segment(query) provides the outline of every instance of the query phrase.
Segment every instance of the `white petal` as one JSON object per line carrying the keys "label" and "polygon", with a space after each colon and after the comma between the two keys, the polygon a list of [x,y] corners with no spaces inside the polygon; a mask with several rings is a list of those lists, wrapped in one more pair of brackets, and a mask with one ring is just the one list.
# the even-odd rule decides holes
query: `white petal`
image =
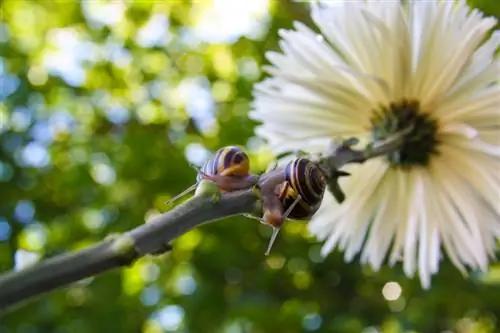
{"label": "white petal", "polygon": [[446,53],[442,55],[446,60],[443,67],[435,72],[440,74],[436,77],[429,77],[427,84],[420,93],[419,96],[424,104],[432,104],[450,88],[456,81],[467,62],[469,61],[471,54],[479,44],[489,30],[497,23],[493,19],[484,21],[464,36],[462,42],[457,45],[459,45],[458,49],[453,49],[453,54],[450,58]]}
{"label": "white petal", "polygon": [[496,86],[486,87],[483,89],[467,95],[463,94],[452,100],[447,101],[433,109],[433,113],[444,123],[457,120],[474,124],[478,121],[488,121],[499,122],[500,112],[498,106],[500,103],[500,88],[497,84]]}
{"label": "white petal", "polygon": [[[416,46],[421,49],[418,54],[419,60],[416,72],[414,93],[428,106],[435,104],[436,99],[441,98],[459,79],[476,49],[489,31],[497,23],[494,18],[482,19],[476,14],[466,15],[467,8],[464,4],[460,4],[452,12],[453,2],[446,1],[431,3],[415,3],[415,22],[423,22],[422,26],[414,24],[416,33],[421,33],[422,42]],[[418,41],[418,36],[413,40]]]}
{"label": "white petal", "polygon": [[499,161],[485,155],[476,153],[472,151],[468,152],[462,149],[458,149],[451,145],[447,145],[442,152],[442,160],[441,164],[446,165],[446,170],[454,170],[458,174],[475,190],[476,200],[481,200],[490,205],[492,210],[500,217],[500,206],[498,203],[500,199],[500,176],[497,171],[500,167]]}
{"label": "white petal", "polygon": [[497,80],[500,74],[500,64],[498,60],[494,60],[494,55],[496,50],[500,45],[500,32],[497,31],[493,33],[491,38],[479,48],[477,50],[471,58],[469,63],[462,72],[459,78],[453,87],[445,94],[439,104],[446,104],[448,100],[455,100],[461,96],[466,99],[470,93],[475,91]]}
{"label": "white petal", "polygon": [[466,152],[468,151],[473,152],[479,152],[492,157],[500,158],[500,146],[498,141],[500,138],[498,134],[496,134],[496,138],[497,142],[492,143],[484,140],[485,136],[483,133],[481,136],[481,132],[475,131],[475,132],[479,137],[474,138],[470,138],[457,136],[453,136],[454,133],[448,133],[449,135],[444,135],[440,137],[443,143],[451,145],[461,149]]}
{"label": "white petal", "polygon": [[372,160],[367,162],[363,167],[365,171],[352,176],[350,182],[343,188],[346,195],[346,199],[344,203],[335,210],[330,209],[323,204],[318,212],[309,224],[311,232],[315,234],[320,227],[324,231],[330,227],[326,224],[334,225],[330,221],[335,221],[335,228],[330,228],[331,232],[322,250],[324,256],[332,250],[339,240],[345,242],[355,236],[355,241],[349,242],[349,254],[359,251],[358,245],[360,236],[362,238],[366,232],[366,225],[367,221],[364,217],[370,213],[370,209],[362,209],[368,204],[372,205],[371,200],[371,196],[385,173],[388,167],[386,163],[380,160]]}
{"label": "white petal", "polygon": [[448,123],[450,124],[445,124],[440,127],[440,135],[457,135],[462,136],[467,139],[472,139],[478,136],[478,131],[474,128],[473,127],[466,124],[460,123]]}
{"label": "white petal", "polygon": [[338,103],[341,105],[349,106],[351,111],[356,110],[363,112],[371,111],[371,107],[373,104],[366,95],[366,93],[356,87],[344,84],[332,78],[324,77],[308,77],[302,76],[296,73],[285,72],[273,69],[270,73],[278,77],[284,79],[307,90],[309,93],[314,94],[319,97],[327,99],[331,103]]}
{"label": "white petal", "polygon": [[379,270],[387,255],[390,265],[402,260],[405,274],[412,277],[417,271],[423,287],[428,289],[433,274],[438,272],[442,244],[443,252],[463,274],[467,274],[466,268],[486,270],[500,236],[500,143],[500,60],[496,53],[500,44],[500,33],[496,32],[488,39],[489,32],[496,23],[496,19],[486,18],[477,10],[470,10],[464,1],[410,1],[403,5],[397,0],[338,0],[312,4],[312,18],[321,31],[319,36],[311,29],[300,23],[294,23],[294,30],[281,32],[280,52],[269,52],[267,56],[272,66],[265,67],[271,77],[256,85],[250,117],[263,123],[256,130],[256,134],[266,139],[273,154],[298,149],[319,153],[328,147],[328,141],[333,137],[359,136],[363,138],[372,131],[371,119],[377,111],[404,100],[416,100],[438,126],[436,155],[431,157],[430,165],[403,169],[389,166],[384,157],[346,168],[353,175],[340,181],[348,199],[340,206],[327,192],[320,208],[309,224],[310,231],[323,242],[322,255],[326,255],[336,247],[345,251],[345,260],[350,261],[361,251],[361,261]]}
{"label": "white petal", "polygon": [[400,206],[406,204],[405,199],[406,188],[404,188],[404,182],[400,179],[401,173],[397,170],[389,170],[380,184],[376,194],[372,200],[378,200],[369,234],[361,256],[361,261],[370,263],[374,270],[378,270],[381,266],[395,232],[397,224],[399,220]]}
{"label": "white petal", "polygon": [[[411,172],[411,181],[414,187],[410,195],[410,199],[408,203],[409,207],[407,218],[407,226],[403,248],[404,248],[404,252],[403,269],[406,275],[410,277],[414,275],[416,268],[416,264],[417,241],[418,241],[417,234],[420,224],[422,223],[419,212],[422,207],[425,207],[423,188],[423,181],[422,177],[417,170]],[[422,244],[424,247],[426,244]]]}
{"label": "white petal", "polygon": [[[345,60],[346,65],[350,65],[356,72],[365,72],[371,74],[377,74],[374,69],[377,65],[373,56],[374,47],[371,48],[366,46],[372,45],[378,39],[373,36],[375,30],[363,18],[362,7],[352,5],[347,1],[345,7],[338,8],[334,11],[326,11],[313,8],[312,16],[314,20],[327,40],[339,51],[339,56]],[[358,84],[357,88],[370,98],[373,104],[387,102],[388,97],[380,87],[380,86],[373,82],[365,81],[362,86]],[[381,42],[385,39],[379,39]],[[356,28],[353,28],[356,23]]]}
{"label": "white petal", "polygon": [[392,266],[402,258],[402,251],[404,244],[405,236],[407,233],[408,225],[407,221],[409,209],[413,192],[414,183],[413,182],[412,175],[409,173],[405,173],[401,171],[397,171],[399,185],[404,188],[400,188],[399,196],[400,200],[400,205],[398,206],[399,216],[398,222],[396,225],[396,230],[395,234],[392,248],[391,252],[389,256],[389,262]]}
{"label": "white petal", "polygon": [[[453,233],[448,225],[447,220],[444,215],[439,203],[439,199],[435,191],[428,191],[428,196],[427,207],[429,215],[433,217],[437,228],[442,240],[444,249],[454,266],[458,268],[462,275],[467,275],[466,270],[461,259],[460,259],[458,254],[458,250],[453,239]],[[432,176],[429,184],[428,182],[426,185],[430,185],[434,182]],[[437,271],[437,267],[435,267],[434,271]],[[434,265],[438,265],[435,262]]]}
{"label": "white petal", "polygon": [[421,174],[421,180],[422,184],[421,199],[422,206],[420,208],[416,213],[419,218],[418,243],[418,263],[419,277],[424,288],[426,289],[430,288],[431,266],[430,253],[432,248],[431,247],[431,239],[432,227],[430,223],[429,217],[427,213],[426,198],[426,193],[424,193],[423,188],[425,185],[425,174]]}
{"label": "white petal", "polygon": [[[460,155],[456,154],[441,159],[440,163],[435,163],[434,169],[436,173],[435,182],[440,186],[435,189],[441,194],[440,199],[443,204],[442,208],[448,216],[449,227],[454,233],[454,239],[458,241],[462,249],[459,253],[462,257],[463,261],[468,263],[473,267],[485,270],[488,262],[484,239],[491,236],[491,225],[500,223],[498,212],[496,219],[490,220],[484,220],[484,203],[489,202],[492,198],[482,197],[488,201],[481,201],[481,197],[490,191],[496,189],[496,203],[493,205],[498,205],[499,194],[498,190],[499,188],[498,180],[491,183],[477,184],[477,173],[468,174],[472,171],[469,165],[461,159]],[[448,153],[453,150],[449,147],[446,152]],[[479,190],[475,194],[473,189]],[[483,184],[481,188],[476,187]]]}

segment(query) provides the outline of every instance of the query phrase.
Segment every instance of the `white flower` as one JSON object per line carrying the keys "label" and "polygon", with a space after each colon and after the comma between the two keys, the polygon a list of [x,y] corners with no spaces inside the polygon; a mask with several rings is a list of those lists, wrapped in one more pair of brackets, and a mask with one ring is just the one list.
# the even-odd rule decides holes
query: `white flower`
{"label": "white flower", "polygon": [[386,258],[391,265],[401,260],[406,276],[413,276],[417,270],[423,287],[429,288],[431,276],[438,271],[442,250],[464,275],[471,269],[487,270],[500,234],[500,63],[495,55],[500,39],[499,32],[490,33],[497,20],[486,18],[478,11],[469,9],[464,2],[442,1],[416,1],[403,6],[399,1],[380,0],[370,2],[347,0],[312,5],[312,17],[321,32],[319,35],[300,23],[295,23],[293,31],[280,31],[282,53],[269,52],[267,56],[272,65],[266,69],[272,76],[256,85],[252,118],[262,122],[255,132],[265,139],[274,153],[300,149],[313,153],[322,153],[332,138],[354,136],[367,139],[382,129],[392,132],[387,120],[396,120],[399,130],[411,122],[415,126],[401,150],[390,155],[346,168],[353,175],[340,181],[348,199],[339,206],[328,192],[320,208],[309,224],[310,231],[324,242],[322,254],[327,256],[336,246],[345,252],[345,259],[351,261],[359,252],[361,263],[368,263],[377,271]]}

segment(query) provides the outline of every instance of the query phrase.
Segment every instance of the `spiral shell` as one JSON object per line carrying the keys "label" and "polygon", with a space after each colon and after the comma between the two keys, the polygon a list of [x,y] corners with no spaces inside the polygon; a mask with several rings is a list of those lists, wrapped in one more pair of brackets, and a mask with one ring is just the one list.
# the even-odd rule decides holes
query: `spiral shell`
{"label": "spiral shell", "polygon": [[[249,175],[250,166],[249,157],[240,147],[234,146],[228,146],[219,149],[212,158],[207,161],[202,168],[203,172],[208,175],[233,176],[243,177]],[[197,177],[197,181],[202,180],[202,176],[198,173]]]}
{"label": "spiral shell", "polygon": [[286,181],[279,186],[278,191],[279,197],[285,211],[296,201],[299,194],[301,198],[297,205],[293,208],[288,217],[294,219],[306,219],[310,217],[316,212],[320,205],[327,185],[326,179],[323,173],[317,164],[306,158],[301,157],[293,160],[286,165],[285,172],[285,177]]}
{"label": "spiral shell", "polygon": [[303,200],[311,205],[316,203],[322,200],[327,184],[325,176],[317,164],[306,158],[297,158],[288,163],[285,169],[285,179],[296,192],[301,196]]}

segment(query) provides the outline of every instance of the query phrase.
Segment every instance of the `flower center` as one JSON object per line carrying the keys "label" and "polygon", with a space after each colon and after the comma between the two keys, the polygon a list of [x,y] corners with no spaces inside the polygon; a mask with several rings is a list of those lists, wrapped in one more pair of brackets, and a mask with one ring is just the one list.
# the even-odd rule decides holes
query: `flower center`
{"label": "flower center", "polygon": [[388,106],[384,106],[377,110],[371,120],[373,138],[376,140],[384,139],[389,135],[403,130],[413,125],[412,131],[405,135],[403,143],[398,150],[394,151],[388,155],[388,160],[393,166],[405,168],[409,168],[413,166],[427,166],[432,155],[437,153],[437,147],[438,143],[437,136],[438,125],[437,121],[421,110],[419,101],[411,100],[404,100],[397,103],[392,103]]}

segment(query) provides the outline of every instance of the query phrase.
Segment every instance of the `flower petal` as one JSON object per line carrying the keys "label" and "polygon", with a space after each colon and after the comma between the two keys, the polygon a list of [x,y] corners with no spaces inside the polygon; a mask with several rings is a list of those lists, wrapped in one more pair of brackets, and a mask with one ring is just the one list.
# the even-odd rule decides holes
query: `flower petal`
{"label": "flower petal", "polygon": [[[366,233],[366,225],[367,221],[364,217],[371,213],[369,209],[363,209],[367,205],[372,205],[371,200],[371,196],[375,190],[387,170],[388,166],[385,161],[377,160],[372,160],[367,162],[363,167],[364,171],[353,175],[348,183],[343,188],[346,194],[346,201],[333,212],[324,202],[309,224],[310,231],[314,234],[324,233],[330,231],[327,241],[323,247],[321,252],[324,256],[329,253],[339,241],[345,244],[349,242],[349,259],[353,253],[358,251],[359,238]],[[347,241],[353,236],[357,236],[356,241],[351,242]]]}
{"label": "flower petal", "polygon": [[[370,263],[373,270],[378,270],[381,266],[395,233],[397,225],[401,221],[399,217],[401,210],[401,206],[406,204],[406,188],[402,173],[398,170],[389,170],[379,186],[373,200],[378,200],[375,210],[373,220],[368,237],[361,256],[361,261],[365,263]],[[391,196],[386,194],[391,192]]]}
{"label": "flower petal", "polygon": [[437,144],[428,164],[400,168],[383,157],[346,168],[353,175],[340,181],[348,199],[341,206],[326,192],[320,208],[309,223],[309,229],[319,239],[325,241],[321,252],[324,256],[337,247],[345,252],[345,260],[350,261],[361,251],[361,261],[379,269],[387,255],[390,265],[402,260],[405,274],[412,277],[417,271],[423,287],[428,289],[433,274],[438,272],[442,244],[444,252],[463,275],[467,274],[466,268],[486,269],[500,235],[500,149],[500,60],[496,51],[500,45],[500,33],[488,34],[497,21],[469,8],[464,1],[409,1],[402,5],[400,1],[374,0],[316,1],[312,6],[312,18],[321,31],[320,36],[301,23],[294,23],[294,30],[281,32],[280,52],[270,52],[267,56],[272,65],[265,68],[272,77],[255,86],[255,99],[249,116],[263,123],[256,130],[256,134],[266,139],[272,151],[277,153],[298,149],[318,153],[327,150],[329,138],[352,136],[364,137],[374,131],[371,119],[382,110],[390,109],[395,116],[402,101],[417,101],[424,115],[437,123]]}

